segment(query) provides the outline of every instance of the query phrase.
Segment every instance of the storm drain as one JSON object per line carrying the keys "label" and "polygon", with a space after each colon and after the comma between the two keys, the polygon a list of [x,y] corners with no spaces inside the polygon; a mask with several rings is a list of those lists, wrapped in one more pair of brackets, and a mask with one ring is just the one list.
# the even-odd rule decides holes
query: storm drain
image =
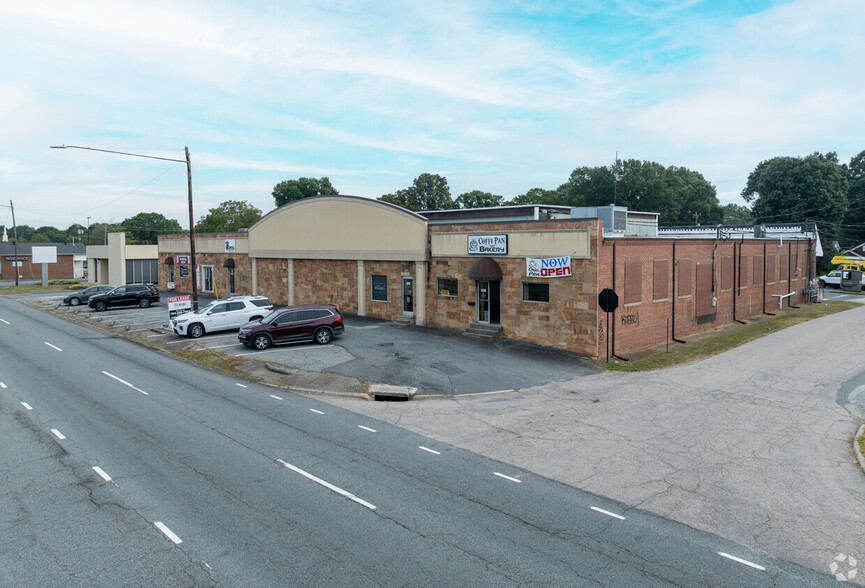
{"label": "storm drain", "polygon": [[388,384],[371,384],[369,388],[369,392],[376,401],[405,401],[409,400],[416,394],[417,390],[415,387],[387,385]]}

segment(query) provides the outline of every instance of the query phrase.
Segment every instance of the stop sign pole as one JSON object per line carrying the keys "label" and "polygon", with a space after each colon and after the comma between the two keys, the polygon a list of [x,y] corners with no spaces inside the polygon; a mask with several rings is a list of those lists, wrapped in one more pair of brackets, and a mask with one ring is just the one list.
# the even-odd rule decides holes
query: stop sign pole
{"label": "stop sign pole", "polygon": [[609,341],[610,323],[610,314],[617,309],[619,303],[618,296],[613,289],[604,288],[599,294],[598,299],[599,306],[607,314],[606,327],[606,361],[609,362],[609,353],[610,345]]}

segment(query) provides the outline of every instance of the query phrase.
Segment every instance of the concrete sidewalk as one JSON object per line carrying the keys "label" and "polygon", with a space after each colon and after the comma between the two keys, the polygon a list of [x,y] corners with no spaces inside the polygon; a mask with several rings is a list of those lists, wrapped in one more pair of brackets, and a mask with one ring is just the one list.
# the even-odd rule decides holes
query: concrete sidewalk
{"label": "concrete sidewalk", "polygon": [[[864,307],[804,323],[701,362],[662,371],[632,374],[603,373],[511,393],[457,397],[449,400],[402,403],[373,403],[333,397],[324,400],[440,440],[736,541],[761,552],[827,573],[835,555],[848,554],[865,562],[865,477],[854,460],[850,441],[865,414],[865,311]],[[865,578],[864,568],[856,581]]]}

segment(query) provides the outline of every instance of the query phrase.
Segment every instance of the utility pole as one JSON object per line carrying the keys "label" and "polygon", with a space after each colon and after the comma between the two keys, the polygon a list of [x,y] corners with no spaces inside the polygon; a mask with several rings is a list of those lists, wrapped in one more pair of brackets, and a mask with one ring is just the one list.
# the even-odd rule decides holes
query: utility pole
{"label": "utility pole", "polygon": [[18,286],[19,284],[19,272],[20,270],[18,256],[18,250],[17,243],[18,245],[17,234],[17,225],[15,219],[14,211],[14,207],[11,199],[10,200],[10,207],[12,216],[13,224],[13,237],[14,259],[13,265],[15,270],[15,285]]}
{"label": "utility pole", "polygon": [[90,232],[90,221],[91,217],[89,215],[87,218],[87,246],[89,246]]}

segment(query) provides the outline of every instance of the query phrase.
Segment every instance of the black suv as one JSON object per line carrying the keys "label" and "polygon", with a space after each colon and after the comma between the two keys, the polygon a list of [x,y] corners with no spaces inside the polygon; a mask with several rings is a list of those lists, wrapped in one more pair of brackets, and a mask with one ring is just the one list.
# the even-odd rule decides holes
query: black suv
{"label": "black suv", "polygon": [[92,296],[88,302],[89,307],[101,312],[112,306],[137,305],[142,308],[148,308],[152,303],[160,301],[158,288],[152,284],[129,284],[115,288],[109,292]]}
{"label": "black suv", "polygon": [[276,344],[303,341],[314,341],[320,344],[327,344],[337,335],[344,331],[343,317],[336,306],[332,304],[320,304],[289,307],[275,310],[259,320],[252,321],[242,326],[237,334],[239,342],[260,351]]}

